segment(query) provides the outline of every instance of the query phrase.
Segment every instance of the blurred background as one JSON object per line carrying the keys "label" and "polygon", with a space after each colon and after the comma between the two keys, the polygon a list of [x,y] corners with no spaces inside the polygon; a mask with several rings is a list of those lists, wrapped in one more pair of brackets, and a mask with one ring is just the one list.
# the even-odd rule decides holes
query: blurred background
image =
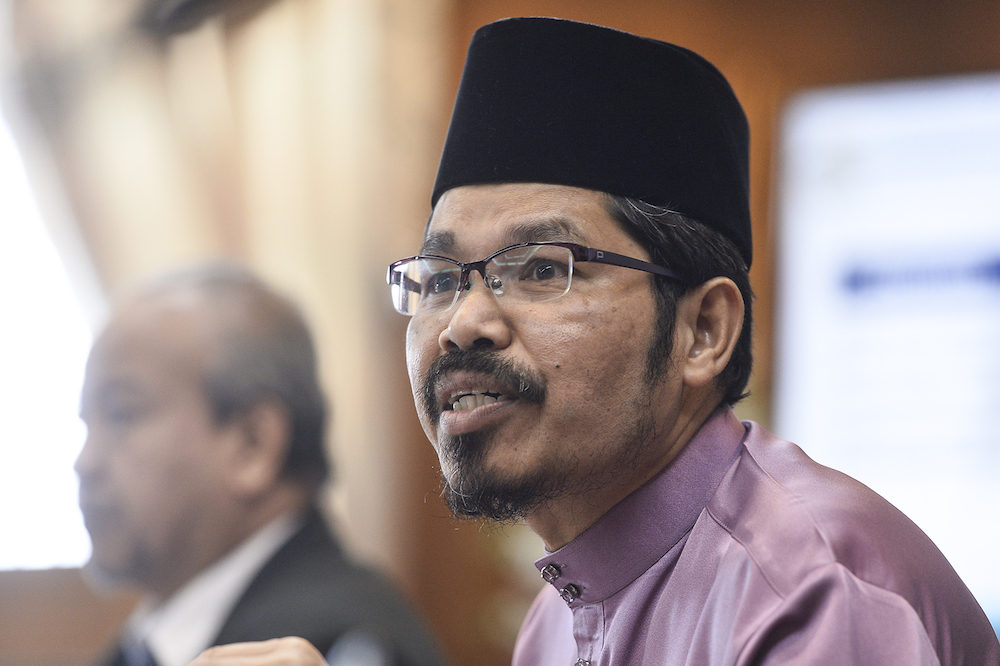
{"label": "blurred background", "polygon": [[329,512],[354,554],[386,570],[428,619],[455,666],[506,664],[520,620],[541,583],[532,564],[542,546],[526,529],[453,522],[440,498],[435,457],[416,421],[403,361],[404,318],[392,311],[383,278],[387,263],[416,251],[429,210],[429,194],[468,40],[477,26],[508,15],[549,15],[594,22],[674,42],[703,54],[724,72],[744,106],[751,124],[756,308],[755,368],[750,397],[737,411],[799,441],[815,457],[853,473],[909,513],[942,546],[997,624],[1000,602],[997,562],[1000,454],[989,420],[1000,411],[1000,218],[1000,80],[1000,4],[992,0],[674,0],[567,1],[407,0],[0,0],[0,309],[0,459],[0,666],[86,664],[113,638],[135,598],[97,596],[83,584],[78,569],[90,550],[75,504],[73,460],[84,438],[75,405],[87,349],[114,292],[154,272],[221,255],[242,260],[302,304],[315,331],[335,422],[329,444],[339,470]]}

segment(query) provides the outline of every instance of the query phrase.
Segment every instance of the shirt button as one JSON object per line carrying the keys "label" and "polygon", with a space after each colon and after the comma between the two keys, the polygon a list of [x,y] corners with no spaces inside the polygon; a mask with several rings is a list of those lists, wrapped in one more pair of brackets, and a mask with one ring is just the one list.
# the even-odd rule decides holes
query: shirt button
{"label": "shirt button", "polygon": [[575,584],[569,584],[560,590],[559,593],[563,600],[568,603],[573,601],[580,596],[580,590]]}
{"label": "shirt button", "polygon": [[549,564],[541,569],[541,577],[548,583],[552,583],[561,576],[561,571],[559,567],[553,564]]}
{"label": "shirt button", "polygon": [[576,666],[590,666],[591,661],[582,659],[578,659],[575,665]]}

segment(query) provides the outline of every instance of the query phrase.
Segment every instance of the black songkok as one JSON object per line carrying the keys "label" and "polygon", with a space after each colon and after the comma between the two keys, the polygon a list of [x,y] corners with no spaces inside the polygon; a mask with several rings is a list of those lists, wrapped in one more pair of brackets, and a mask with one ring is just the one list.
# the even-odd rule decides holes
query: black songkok
{"label": "black songkok", "polygon": [[699,55],[676,45],[590,24],[550,18],[514,18],[489,24],[477,30],[470,45],[433,193],[432,206],[444,192],[456,186],[512,182],[532,182],[567,185],[632,197],[679,212],[720,232],[734,242],[749,267],[752,255],[749,203],[749,131],[746,117],[728,82],[716,68]]}

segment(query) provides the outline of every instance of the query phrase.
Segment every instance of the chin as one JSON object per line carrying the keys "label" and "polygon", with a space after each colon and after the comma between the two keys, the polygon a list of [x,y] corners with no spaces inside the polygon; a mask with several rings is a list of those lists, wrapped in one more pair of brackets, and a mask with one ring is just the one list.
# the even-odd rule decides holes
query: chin
{"label": "chin", "polygon": [[552,476],[542,469],[538,469],[513,476],[502,471],[485,465],[458,467],[446,480],[444,496],[454,516],[458,518],[474,518],[485,519],[501,524],[519,521],[543,504],[557,497],[564,485],[564,479]]}
{"label": "chin", "polygon": [[132,570],[121,562],[103,556],[99,549],[95,549],[88,561],[81,569],[82,576],[87,584],[96,591],[103,594],[113,594],[128,590],[133,590],[140,587]]}
{"label": "chin", "polygon": [[82,576],[87,584],[94,590],[103,594],[109,594],[119,592],[130,585],[121,575],[117,574],[105,566],[99,563],[92,557],[81,569]]}

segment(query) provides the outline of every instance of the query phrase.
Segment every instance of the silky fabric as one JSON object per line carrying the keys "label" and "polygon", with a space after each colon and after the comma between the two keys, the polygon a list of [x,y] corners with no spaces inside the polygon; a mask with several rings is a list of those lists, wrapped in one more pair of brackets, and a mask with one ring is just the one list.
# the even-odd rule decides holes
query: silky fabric
{"label": "silky fabric", "polygon": [[515,648],[514,666],[589,664],[595,666],[655,664],[702,666],[782,664],[944,665],[1000,665],[1000,644],[985,614],[936,546],[905,516],[865,486],[808,458],[796,445],[777,438],[755,423],[741,423],[729,408],[718,410],[667,468],[616,506],[573,542],[535,563],[551,583],[540,593],[525,620]]}

